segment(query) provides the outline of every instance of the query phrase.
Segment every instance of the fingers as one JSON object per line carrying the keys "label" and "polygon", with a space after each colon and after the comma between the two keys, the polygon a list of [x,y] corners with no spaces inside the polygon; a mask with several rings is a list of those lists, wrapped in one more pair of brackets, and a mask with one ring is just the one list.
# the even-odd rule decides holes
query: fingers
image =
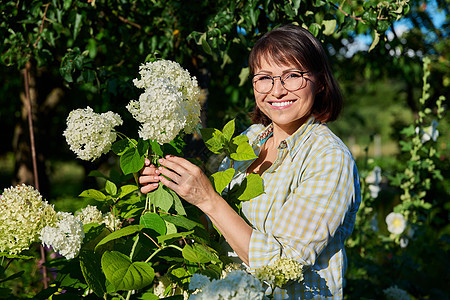
{"label": "fingers", "polygon": [[145,186],[141,187],[140,191],[145,194],[150,192],[156,189],[157,187],[158,189],[158,183],[150,183],[152,184],[143,185]]}

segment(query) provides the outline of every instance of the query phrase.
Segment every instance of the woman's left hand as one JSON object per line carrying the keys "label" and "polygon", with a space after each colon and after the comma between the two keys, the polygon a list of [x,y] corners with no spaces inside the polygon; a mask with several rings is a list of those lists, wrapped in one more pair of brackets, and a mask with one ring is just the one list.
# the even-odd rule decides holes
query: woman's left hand
{"label": "woman's left hand", "polygon": [[155,172],[160,175],[165,175],[163,176],[159,176],[159,181],[177,193],[181,197],[188,202],[198,207],[204,211],[208,209],[208,202],[213,200],[215,195],[217,195],[209,180],[206,175],[202,172],[200,168],[183,158],[174,156],[166,156],[166,158],[159,161],[161,165]]}

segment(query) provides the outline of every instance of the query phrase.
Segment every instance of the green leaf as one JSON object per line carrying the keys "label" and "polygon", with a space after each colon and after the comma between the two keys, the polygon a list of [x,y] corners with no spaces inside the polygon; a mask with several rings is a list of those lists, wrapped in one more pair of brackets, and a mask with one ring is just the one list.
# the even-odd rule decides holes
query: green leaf
{"label": "green leaf", "polygon": [[121,139],[112,144],[112,148],[111,148],[114,153],[119,156],[123,155],[125,152],[131,148],[133,148],[137,143],[137,141],[133,139],[131,140],[125,139]]}
{"label": "green leaf", "polygon": [[169,210],[172,206],[174,202],[174,200],[172,194],[166,190],[165,186],[160,182],[158,188],[154,191],[151,193],[150,198],[151,196],[151,201],[156,207],[160,208],[164,211],[168,212]]}
{"label": "green leaf", "polygon": [[257,158],[252,147],[248,142],[248,137],[244,135],[239,135],[232,139],[232,142],[229,144],[229,148],[230,156],[233,160],[242,161],[253,159]]}
{"label": "green leaf", "polygon": [[158,214],[154,213],[147,213],[140,217],[140,225],[142,225],[146,228],[151,229],[158,233],[160,235],[165,235],[166,233],[166,226],[165,222]]}
{"label": "green leaf", "polygon": [[106,287],[105,283],[106,279],[100,268],[101,264],[101,260],[98,254],[96,254],[92,251],[82,251],[79,256],[80,264],[80,268],[82,272],[84,278],[90,289],[92,289],[98,297],[102,298],[106,292]]}
{"label": "green leaf", "polygon": [[194,231],[193,229],[192,231],[176,233],[160,236],[157,237],[158,242],[162,244],[167,244],[172,242],[179,239],[184,238],[189,235],[195,232]]}
{"label": "green leaf", "polygon": [[75,19],[73,34],[74,41],[77,37],[80,31],[82,24],[82,15],[77,13]]}
{"label": "green leaf", "polygon": [[127,150],[126,150],[124,154],[120,157],[120,166],[122,170],[125,175],[133,173],[138,172],[141,170],[144,165],[145,161],[145,157],[139,153],[139,151],[135,148],[131,148]]}
{"label": "green leaf", "polygon": [[186,215],[186,211],[185,210],[182,202],[179,196],[173,191],[169,189],[170,190],[168,190],[171,194],[173,198],[175,211],[176,211],[178,215]]}
{"label": "green leaf", "polygon": [[239,76],[240,81],[239,83],[239,87],[243,86],[248,79],[250,74],[250,71],[248,67],[244,67],[246,68],[242,68],[240,73]]}
{"label": "green leaf", "polygon": [[159,297],[154,294],[150,292],[147,292],[143,294],[137,299],[144,300],[156,300],[160,299]]}
{"label": "green leaf", "polygon": [[112,196],[116,195],[117,193],[117,186],[112,182],[108,180],[107,180],[105,185],[105,189],[108,194]]}
{"label": "green leaf", "polygon": [[108,281],[114,286],[116,291],[121,290],[134,290],[141,289],[152,283],[155,273],[152,267],[148,264],[144,262],[132,262],[128,256],[116,251],[112,251],[110,252],[105,252],[102,257],[101,262],[102,269]]}
{"label": "green leaf", "polygon": [[128,226],[113,232],[104,238],[96,245],[95,249],[102,245],[119,238],[133,234],[143,229],[145,227],[142,225],[132,225]]}
{"label": "green leaf", "polygon": [[235,173],[235,169],[231,168],[228,169],[224,171],[220,171],[215,173],[210,176],[210,179],[216,192],[220,195],[223,191],[228,185],[231,181]]}
{"label": "green leaf", "polygon": [[135,191],[139,188],[138,186],[134,185],[124,185],[119,188],[119,198],[122,198]]}
{"label": "green leaf", "polygon": [[373,50],[379,42],[380,40],[380,33],[379,35],[378,31],[374,31],[374,38],[370,47],[368,51],[369,52]]}
{"label": "green leaf", "polygon": [[251,199],[260,195],[264,192],[263,183],[263,181],[259,174],[251,173],[253,174],[250,174],[245,178],[237,191],[238,196],[237,199],[241,201],[246,201]]}
{"label": "green leaf", "polygon": [[224,126],[222,131],[223,133],[223,135],[227,142],[231,141],[232,136],[233,137],[235,130],[235,121],[236,120],[232,119]]}
{"label": "green leaf", "polygon": [[199,227],[203,228],[203,225],[197,222],[191,220],[183,216],[182,216],[162,215],[162,218],[166,221],[171,223],[179,227],[186,228],[184,229],[190,230],[198,226]]}
{"label": "green leaf", "polygon": [[330,35],[334,33],[336,28],[337,23],[335,19],[330,19],[332,20],[324,20],[323,19],[322,24],[325,28],[323,31],[324,34],[326,35]]}
{"label": "green leaf", "polygon": [[321,26],[320,25],[316,23],[312,23],[308,28],[309,31],[316,37],[317,37],[320,31]]}
{"label": "green leaf", "polygon": [[161,157],[165,156],[164,155],[164,153],[162,149],[160,144],[155,141],[149,141],[151,150],[152,153],[157,155]]}
{"label": "green leaf", "polygon": [[183,249],[182,254],[185,259],[191,262],[196,263],[207,263],[213,261],[219,261],[217,257],[207,248],[204,246],[200,244],[195,244],[191,245],[187,244]]}
{"label": "green leaf", "polygon": [[216,154],[220,154],[224,147],[225,142],[226,144],[226,139],[220,130],[213,128],[203,128],[205,129],[200,129],[201,134],[203,138],[205,144],[210,151]]}
{"label": "green leaf", "polygon": [[100,201],[105,200],[106,198],[106,196],[101,192],[97,190],[93,189],[89,189],[84,191],[80,194],[79,193],[79,197],[90,198]]}
{"label": "green leaf", "polygon": [[213,54],[211,48],[211,47],[206,39],[206,33],[204,36],[203,34],[200,40],[201,44],[201,45],[206,54],[212,55]]}

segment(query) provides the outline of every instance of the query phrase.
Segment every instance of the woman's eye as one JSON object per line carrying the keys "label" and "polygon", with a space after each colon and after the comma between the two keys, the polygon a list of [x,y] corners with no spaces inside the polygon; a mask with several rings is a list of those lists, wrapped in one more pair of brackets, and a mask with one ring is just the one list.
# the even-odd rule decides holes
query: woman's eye
{"label": "woman's eye", "polygon": [[258,80],[263,80],[261,81],[267,80],[271,80],[273,79],[269,76],[261,76],[261,78],[260,76]]}
{"label": "woman's eye", "polygon": [[295,72],[286,74],[284,78],[287,79],[294,78],[298,78],[302,76],[298,73],[293,73]]}

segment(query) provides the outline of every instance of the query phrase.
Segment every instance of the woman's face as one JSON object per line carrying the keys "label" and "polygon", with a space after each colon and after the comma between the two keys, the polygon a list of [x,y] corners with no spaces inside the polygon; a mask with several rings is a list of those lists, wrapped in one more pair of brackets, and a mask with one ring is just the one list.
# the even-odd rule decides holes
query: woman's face
{"label": "woman's face", "polygon": [[[308,119],[311,114],[315,96],[318,91],[318,85],[316,81],[316,77],[311,73],[307,73],[303,75],[306,82],[303,88],[291,92],[285,89],[282,84],[279,77],[275,78],[272,90],[267,94],[260,93],[254,89],[254,93],[257,106],[265,115],[271,119],[274,124],[290,134],[294,132]],[[299,70],[296,65],[278,65],[271,59],[261,61],[261,67],[255,70],[255,74],[266,74],[273,77],[280,76],[294,70]],[[301,71],[309,71],[307,70],[300,70]]]}

